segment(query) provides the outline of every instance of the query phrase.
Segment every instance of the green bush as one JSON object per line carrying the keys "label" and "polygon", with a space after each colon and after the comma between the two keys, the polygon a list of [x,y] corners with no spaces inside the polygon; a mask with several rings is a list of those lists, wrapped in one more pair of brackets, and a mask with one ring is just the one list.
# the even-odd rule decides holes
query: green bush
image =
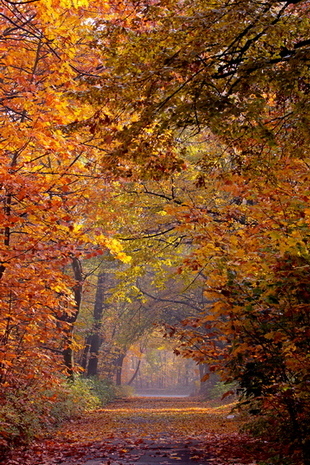
{"label": "green bush", "polygon": [[106,404],[106,403],[111,401],[112,400],[116,397],[115,390],[115,386],[112,382],[112,381],[105,379],[101,379],[97,377],[94,377],[90,380],[92,384],[92,391],[94,395],[98,398],[101,403],[102,404]]}
{"label": "green bush", "polygon": [[132,386],[126,385],[123,385],[119,386],[115,386],[115,397],[120,398],[125,398],[132,397],[134,394],[134,389]]}
{"label": "green bush", "polygon": [[64,381],[55,391],[50,393],[50,395],[55,397],[55,401],[52,402],[50,414],[55,423],[57,424],[65,420],[79,415],[86,411],[98,408],[101,404],[101,400],[95,391],[93,380],[80,378],[76,378],[74,382],[69,382]]}
{"label": "green bush", "polygon": [[123,398],[132,397],[134,394],[134,387],[127,385],[115,386],[112,381],[105,379],[101,379],[97,377],[93,377],[95,378],[91,378],[92,386],[93,393],[99,398],[102,404],[109,402],[116,398]]}
{"label": "green bush", "polygon": [[[218,381],[220,382],[217,382],[208,390],[207,395],[208,399],[215,400],[221,400],[222,398],[227,392],[232,391],[236,392],[236,387],[237,387],[236,383],[229,383],[229,384],[222,382]],[[231,395],[227,398],[231,400]]]}

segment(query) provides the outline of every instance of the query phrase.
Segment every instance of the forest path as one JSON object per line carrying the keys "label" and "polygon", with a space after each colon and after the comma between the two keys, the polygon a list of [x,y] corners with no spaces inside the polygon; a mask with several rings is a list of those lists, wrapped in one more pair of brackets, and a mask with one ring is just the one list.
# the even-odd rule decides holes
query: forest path
{"label": "forest path", "polygon": [[38,441],[28,449],[16,451],[5,463],[9,465],[132,465],[231,465],[255,464],[253,457],[253,448],[249,449],[249,439],[237,432],[241,422],[236,417],[231,418],[230,412],[233,405],[213,406],[209,403],[197,401],[187,398],[133,398],[113,402],[103,408],[86,414],[81,418],[67,422],[53,437]]}

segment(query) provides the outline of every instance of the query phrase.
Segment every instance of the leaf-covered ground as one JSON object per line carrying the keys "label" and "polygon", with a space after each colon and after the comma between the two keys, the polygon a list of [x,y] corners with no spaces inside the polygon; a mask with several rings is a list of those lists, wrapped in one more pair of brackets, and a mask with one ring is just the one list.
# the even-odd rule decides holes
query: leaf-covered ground
{"label": "leaf-covered ground", "polygon": [[167,465],[176,463],[180,465],[195,464],[230,465],[256,464],[262,456],[261,445],[257,443],[238,431],[243,421],[236,415],[232,418],[231,410],[234,405],[214,406],[208,403],[184,399],[133,398],[135,399],[117,401],[101,409],[89,413],[80,418],[66,423],[53,437],[37,440],[30,448],[15,450],[5,461],[5,465],[54,465],[92,465],[145,464]]}

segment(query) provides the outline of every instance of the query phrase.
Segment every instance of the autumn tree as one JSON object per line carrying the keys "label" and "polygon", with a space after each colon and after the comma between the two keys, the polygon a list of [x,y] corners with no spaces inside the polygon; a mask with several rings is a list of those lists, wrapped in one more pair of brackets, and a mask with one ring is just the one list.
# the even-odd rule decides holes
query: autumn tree
{"label": "autumn tree", "polygon": [[[0,6],[0,42],[1,54],[0,77],[1,132],[0,173],[1,202],[0,283],[1,301],[0,334],[1,347],[0,376],[3,406],[12,405],[21,412],[34,412],[29,392],[38,393],[38,398],[64,373],[72,375],[72,329],[79,310],[84,277],[79,258],[100,253],[107,248],[113,250],[113,244],[102,228],[90,231],[88,222],[90,218],[89,198],[97,198],[98,193],[109,195],[109,185],[102,173],[102,168],[95,148],[86,145],[91,133],[91,122],[97,109],[77,101],[73,95],[82,88],[82,76],[91,72],[98,64],[95,53],[91,50],[85,19],[91,17],[91,9],[86,9],[90,2],[43,1],[32,2],[15,2],[3,1]],[[10,436],[10,422],[15,418],[9,411],[3,422],[9,429],[4,435],[4,443]],[[27,436],[27,428],[17,421],[13,427],[21,430],[21,435]],[[106,7],[97,2],[97,11],[104,12]],[[86,123],[79,130],[75,130],[78,121]]]}

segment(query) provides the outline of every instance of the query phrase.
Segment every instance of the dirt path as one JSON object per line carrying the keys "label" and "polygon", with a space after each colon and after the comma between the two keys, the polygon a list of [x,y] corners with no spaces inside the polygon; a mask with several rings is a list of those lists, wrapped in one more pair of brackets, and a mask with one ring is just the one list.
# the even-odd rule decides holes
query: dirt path
{"label": "dirt path", "polygon": [[67,423],[51,438],[38,441],[29,449],[19,450],[6,460],[6,465],[134,465],[194,465],[230,465],[255,464],[253,448],[254,443],[249,441],[247,437],[238,433],[241,422],[237,417],[231,418],[231,405],[216,407],[209,404],[187,399],[136,398],[128,400],[116,401],[102,409],[91,412],[81,418]]}

